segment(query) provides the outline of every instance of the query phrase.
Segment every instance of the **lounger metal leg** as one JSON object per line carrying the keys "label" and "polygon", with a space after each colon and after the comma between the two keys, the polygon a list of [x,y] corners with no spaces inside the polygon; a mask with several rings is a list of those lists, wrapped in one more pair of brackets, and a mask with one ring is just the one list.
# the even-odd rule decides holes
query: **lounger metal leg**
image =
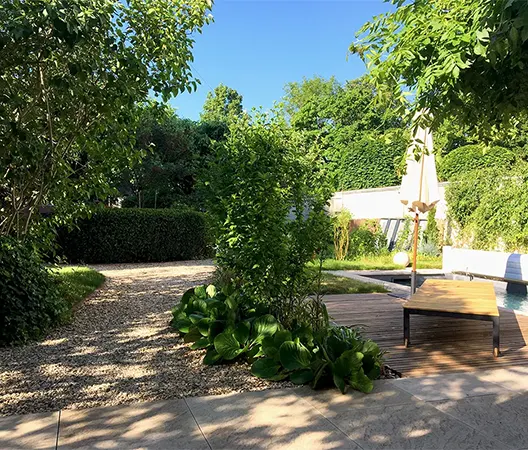
{"label": "lounger metal leg", "polygon": [[407,347],[410,345],[410,315],[408,310],[404,308],[403,313],[404,311],[404,321],[403,325],[404,331],[404,346]]}
{"label": "lounger metal leg", "polygon": [[497,317],[493,317],[492,321],[493,323],[493,353],[494,357],[498,357],[500,354],[500,319],[497,315]]}

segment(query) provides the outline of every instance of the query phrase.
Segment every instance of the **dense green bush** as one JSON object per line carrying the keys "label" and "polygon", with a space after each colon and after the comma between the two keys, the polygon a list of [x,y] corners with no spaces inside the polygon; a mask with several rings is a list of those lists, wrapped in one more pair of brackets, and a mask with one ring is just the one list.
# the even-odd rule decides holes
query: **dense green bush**
{"label": "dense green bush", "polygon": [[66,258],[71,262],[100,263],[116,263],[150,261],[164,261],[193,259],[207,256],[209,252],[208,239],[208,229],[204,214],[192,211],[179,211],[171,209],[116,209],[101,209],[90,218],[79,222],[78,228],[71,231],[62,230],[59,234],[59,243]]}
{"label": "dense green bush", "polygon": [[446,198],[449,216],[459,227],[461,233],[457,237],[458,243],[462,243],[476,249],[527,252],[528,248],[528,167],[524,163],[514,167],[508,171],[500,169],[482,169],[469,172],[453,179],[446,191]]}
{"label": "dense green bush", "polygon": [[57,284],[47,269],[32,248],[17,241],[6,237],[0,237],[0,344],[22,343],[42,337],[48,329],[61,320],[68,308],[65,301],[60,296]]}
{"label": "dense green bush", "polygon": [[351,190],[384,187],[397,185],[402,181],[398,169],[406,150],[408,143],[403,133],[389,137],[376,134],[368,135],[343,147],[341,159],[335,171],[335,175],[339,190]]}
{"label": "dense green bush", "polygon": [[350,233],[350,241],[349,245],[348,258],[352,259],[365,256],[371,256],[380,255],[388,251],[386,244],[386,237],[383,233],[379,222],[375,220],[368,220],[363,223],[357,228],[353,229]]}
{"label": "dense green bush", "polygon": [[507,170],[513,166],[518,158],[515,152],[506,148],[495,146],[488,148],[482,145],[467,145],[458,148],[452,151],[442,158],[438,168],[438,175],[440,180],[450,180],[453,176],[461,175],[476,169],[491,168],[495,167]]}
{"label": "dense green bush", "polygon": [[172,327],[184,336],[184,341],[192,344],[191,349],[207,349],[203,362],[210,365],[242,358],[252,365],[251,370],[255,376],[276,381],[288,379],[295,384],[310,384],[314,387],[333,384],[344,393],[348,387],[368,393],[374,388],[372,381],[380,376],[382,364],[382,352],[374,342],[362,338],[358,330],[330,325],[328,315],[324,307],[325,324],[316,330],[308,324],[300,321],[290,327],[285,327],[268,311],[263,303],[254,303],[230,287],[219,289],[212,285],[197,287],[186,292],[181,301],[173,310]]}
{"label": "dense green bush", "polygon": [[299,133],[291,130],[279,119],[257,114],[249,124],[245,119],[231,124],[229,136],[226,141],[218,145],[216,155],[208,171],[209,209],[216,222],[216,236],[217,262],[221,269],[232,273],[237,283],[248,297],[264,303],[275,305],[272,309],[277,318],[286,324],[297,303],[303,301],[310,292],[305,265],[319,252],[331,244],[331,222],[325,211],[326,204],[331,194],[323,169],[323,161],[313,149],[305,148]]}

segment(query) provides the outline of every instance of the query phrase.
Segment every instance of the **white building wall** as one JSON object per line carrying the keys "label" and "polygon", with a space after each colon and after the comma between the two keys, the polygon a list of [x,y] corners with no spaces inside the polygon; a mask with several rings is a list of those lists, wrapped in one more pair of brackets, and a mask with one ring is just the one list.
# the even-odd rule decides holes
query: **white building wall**
{"label": "white building wall", "polygon": [[[399,195],[400,186],[393,187],[359,190],[345,191],[336,192],[330,201],[330,205],[329,209],[332,214],[340,211],[344,208],[348,209],[351,213],[354,219],[404,218],[407,214],[406,207],[400,202]],[[436,215],[436,219],[445,219],[446,215],[445,192],[445,188],[448,183],[439,183],[439,188],[441,200],[437,206]]]}

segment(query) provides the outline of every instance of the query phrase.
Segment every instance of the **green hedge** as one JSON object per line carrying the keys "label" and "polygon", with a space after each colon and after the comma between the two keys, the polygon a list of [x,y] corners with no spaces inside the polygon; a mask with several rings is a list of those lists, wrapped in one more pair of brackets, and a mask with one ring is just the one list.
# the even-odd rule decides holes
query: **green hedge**
{"label": "green hedge", "polygon": [[397,136],[389,140],[382,135],[374,135],[365,137],[348,145],[342,154],[340,163],[335,172],[339,190],[352,190],[394,186],[401,183],[401,177],[398,170],[407,147],[408,143],[403,137]]}
{"label": "green hedge", "polygon": [[200,258],[209,255],[208,240],[208,230],[205,215],[194,211],[181,211],[170,209],[115,209],[101,209],[89,219],[80,222],[77,229],[67,232],[63,230],[59,232],[59,243],[66,258],[71,262],[100,263],[154,262],[176,260],[184,260]]}
{"label": "green hedge", "polygon": [[441,180],[449,180],[453,177],[473,170],[493,167],[502,168],[505,172],[514,165],[518,159],[517,153],[504,147],[494,146],[487,149],[481,145],[466,145],[453,150],[442,159],[438,166],[438,175]]}

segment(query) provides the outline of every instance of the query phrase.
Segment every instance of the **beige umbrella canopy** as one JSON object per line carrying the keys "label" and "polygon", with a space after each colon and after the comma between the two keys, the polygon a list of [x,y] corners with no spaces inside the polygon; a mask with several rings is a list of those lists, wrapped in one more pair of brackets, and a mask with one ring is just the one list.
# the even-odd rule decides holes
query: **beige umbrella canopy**
{"label": "beige umbrella canopy", "polygon": [[[415,213],[414,224],[411,287],[412,294],[416,289],[416,267],[419,221],[419,213],[424,213],[433,208],[440,199],[436,170],[435,159],[433,152],[433,138],[431,130],[427,127],[416,126],[412,142],[407,152],[406,173],[403,177],[400,192],[400,199],[403,204],[407,206],[410,211]],[[417,114],[425,114],[421,112]]]}

